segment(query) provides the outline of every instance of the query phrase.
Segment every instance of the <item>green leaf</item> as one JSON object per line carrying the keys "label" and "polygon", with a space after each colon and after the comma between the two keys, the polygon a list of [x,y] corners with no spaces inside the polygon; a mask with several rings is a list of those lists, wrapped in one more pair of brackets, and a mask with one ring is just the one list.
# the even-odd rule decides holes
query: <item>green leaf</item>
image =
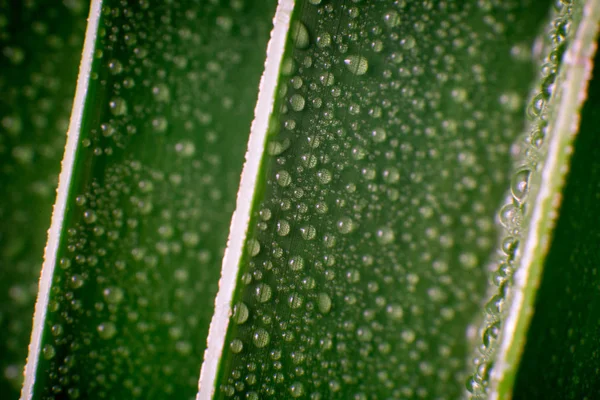
{"label": "green leaf", "polygon": [[275,3],[266,1],[230,2],[123,2],[105,0],[92,3],[76,98],[41,280],[23,398],[192,398],[195,393],[229,221],[233,206]]}
{"label": "green leaf", "polygon": [[[280,0],[265,58],[265,47],[275,4],[261,1],[105,2],[93,1],[63,166],[41,280],[22,398],[192,398],[202,364],[197,399],[228,398],[502,398],[540,395],[527,382],[557,383],[565,398],[594,393],[594,352],[571,358],[575,348],[593,345],[594,309],[578,310],[581,289],[588,305],[595,286],[571,277],[557,308],[586,321],[586,326],[558,328],[549,308],[563,259],[588,256],[595,236],[577,239],[586,229],[573,222],[583,210],[566,211],[547,257],[595,48],[600,9],[596,1],[509,0],[468,2],[335,0]],[[593,136],[584,132],[578,145],[565,203],[597,200],[594,176],[578,178],[593,160]],[[526,337],[525,357],[546,345],[555,347],[546,370],[532,375],[528,368],[538,360],[525,359],[512,389]],[[578,373],[569,381],[557,361],[576,364]],[[584,113],[584,130],[594,125],[594,99]],[[540,279],[539,307],[527,334]],[[553,331],[538,347],[532,338]],[[582,264],[583,273],[594,274],[589,262]],[[247,141],[246,163],[239,177]],[[561,393],[551,388],[544,397]]]}
{"label": "green leaf", "polygon": [[[497,263],[494,279],[498,287],[486,306],[486,317],[482,328],[483,342],[481,353],[475,360],[477,370],[469,383],[477,398],[486,398],[486,386],[491,386],[490,398],[505,398],[510,397],[530,321],[537,292],[545,261],[554,262],[547,254],[564,188],[565,175],[569,168],[573,142],[578,130],[581,108],[586,97],[586,90],[591,73],[600,23],[600,4],[594,1],[582,1],[572,5],[558,3],[545,35],[545,57],[542,62],[540,81],[534,90],[528,108],[532,120],[519,151],[516,170],[511,180],[511,199],[500,209],[500,218],[504,226],[502,247],[505,252]],[[535,333],[541,328],[534,324],[531,329]],[[515,396],[522,394],[518,389]]]}
{"label": "green leaf", "polygon": [[[589,1],[573,7],[575,25],[571,44],[565,55],[562,73],[556,85],[563,88],[556,95],[554,106],[549,109],[556,115],[554,126],[550,125],[551,138],[548,151],[549,155],[543,178],[539,198],[543,199],[543,187],[547,190],[546,200],[536,203],[532,219],[539,213],[537,248],[530,235],[527,243],[535,257],[529,266],[524,261],[520,267],[529,274],[520,276],[523,304],[518,317],[514,342],[508,356],[522,351],[527,336],[521,363],[516,371],[516,363],[509,367],[499,386],[500,394],[507,393],[515,380],[514,398],[594,398],[600,389],[598,377],[597,332],[598,281],[596,267],[600,248],[598,244],[600,215],[598,211],[600,162],[598,156],[599,144],[597,130],[600,105],[600,53],[593,59],[600,29],[600,3]],[[565,174],[572,154],[572,162],[565,185]],[[579,133],[575,136],[579,118],[582,124]],[[553,237],[549,233],[558,217]],[[593,76],[591,82],[586,94],[587,81]],[[532,324],[526,332],[528,320]]]}
{"label": "green leaf", "polygon": [[[365,2],[358,3],[301,1],[295,5],[264,156],[249,152],[263,163],[255,176],[242,176],[242,190],[246,181],[256,189],[251,196],[238,195],[238,222],[234,219],[206,356],[201,376],[199,398],[287,396],[305,398],[456,398],[465,393],[471,348],[482,344],[477,328],[486,295],[497,288],[486,289],[492,270],[501,267],[501,255],[490,254],[500,237],[493,221],[504,194],[509,187],[520,204],[528,193],[518,193],[530,173],[521,168],[510,173],[509,149],[525,128],[525,107],[538,54],[529,52],[548,12],[544,2],[505,2],[493,5]],[[496,339],[484,331],[483,344],[488,349]],[[503,258],[513,257],[513,246],[504,250]]]}
{"label": "green leaf", "polygon": [[1,1],[0,7],[0,166],[0,392],[3,399],[17,399],[22,383],[22,375],[32,323],[32,316],[42,258],[65,138],[65,133],[71,107],[85,27],[86,4],[82,1],[59,2],[53,1]]}
{"label": "green leaf", "polygon": [[522,360],[516,377],[515,398],[558,398],[565,399],[594,398],[600,391],[600,380],[598,376],[598,340],[599,302],[598,289],[599,281],[597,268],[600,257],[600,185],[600,136],[597,131],[600,124],[600,53],[596,53],[593,76],[588,92],[588,98],[582,111],[580,132],[575,140],[573,158],[564,192],[555,234],[545,261],[543,276],[535,301],[535,308]]}

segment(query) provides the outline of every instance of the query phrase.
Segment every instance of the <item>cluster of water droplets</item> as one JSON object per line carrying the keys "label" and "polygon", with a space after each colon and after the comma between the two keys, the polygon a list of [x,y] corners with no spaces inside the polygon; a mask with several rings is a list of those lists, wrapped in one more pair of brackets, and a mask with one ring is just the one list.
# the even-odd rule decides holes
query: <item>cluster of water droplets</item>
{"label": "cluster of water droplets", "polygon": [[145,399],[194,398],[226,241],[266,47],[275,5],[260,1],[232,2],[227,8],[215,3],[104,1],[73,181],[50,297],[40,364],[36,379],[36,398],[141,398]]}
{"label": "cluster of water droplets", "polygon": [[[555,1],[553,14],[543,35],[538,38],[533,51],[543,54],[537,54],[541,67],[538,82],[527,106],[528,125],[527,132],[513,147],[513,154],[515,165],[510,182],[510,190],[505,203],[500,209],[498,216],[501,232],[501,237],[498,251],[489,267],[491,271],[491,294],[484,308],[485,314],[484,320],[479,332],[481,340],[476,356],[473,361],[476,372],[467,379],[466,386],[472,398],[477,399],[487,398],[487,393],[490,383],[490,374],[493,367],[499,344],[499,339],[508,305],[507,300],[509,296],[511,284],[518,260],[518,247],[527,232],[525,224],[530,206],[529,198],[536,193],[530,193],[533,182],[539,181],[541,166],[546,149],[545,139],[550,121],[551,100],[563,54],[566,48],[572,16],[572,1],[568,0]],[[516,48],[513,53],[516,55],[521,51]]]}
{"label": "cluster of water droplets", "polygon": [[[264,182],[252,216],[222,362],[222,373],[217,382],[218,397],[238,399],[281,398],[455,398],[464,392],[469,351],[465,332],[485,293],[487,273],[483,265],[496,240],[493,217],[507,177],[510,147],[520,132],[521,106],[525,97],[531,59],[512,56],[504,38],[532,37],[537,28],[524,35],[527,24],[511,24],[526,14],[517,2],[484,1],[459,7],[451,2],[372,2],[356,0],[344,4],[313,0],[298,2],[292,22],[275,112],[269,130]],[[519,78],[507,77],[503,65],[511,63]]]}
{"label": "cluster of water droplets", "polygon": [[0,7],[0,148],[0,390],[3,398],[13,399],[18,397],[23,379],[22,374],[31,332],[32,318],[43,254],[61,159],[63,152],[85,28],[87,5],[85,1],[53,2],[29,1],[25,2],[3,2]]}

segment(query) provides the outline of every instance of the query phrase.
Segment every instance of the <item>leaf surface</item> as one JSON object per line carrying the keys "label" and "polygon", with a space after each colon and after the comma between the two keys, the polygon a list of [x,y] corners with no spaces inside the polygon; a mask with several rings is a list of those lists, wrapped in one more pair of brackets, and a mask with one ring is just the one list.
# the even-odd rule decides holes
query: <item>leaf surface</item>
{"label": "leaf surface", "polygon": [[223,251],[237,187],[275,3],[266,1],[232,2],[153,2],[93,1],[75,104],[40,287],[33,338],[22,398],[135,398],[154,399],[194,397]]}
{"label": "leaf surface", "polygon": [[588,92],[588,98],[582,111],[580,132],[574,143],[574,152],[555,233],[545,262],[543,274],[535,302],[535,309],[527,335],[527,340],[516,378],[514,399],[537,398],[558,399],[593,398],[600,392],[598,342],[599,305],[597,268],[600,259],[600,138],[598,128],[600,124],[600,57],[597,53],[592,80]]}
{"label": "leaf surface", "polygon": [[[500,210],[500,219],[505,229],[502,234],[501,250],[493,277],[498,288],[485,306],[486,314],[482,330],[483,342],[478,357],[474,360],[477,370],[468,383],[477,398],[510,398],[524,345],[534,308],[534,304],[545,262],[552,263],[547,251],[552,239],[562,197],[566,194],[564,184],[573,151],[573,143],[578,131],[581,110],[586,97],[588,83],[590,79],[600,22],[600,4],[595,1],[581,1],[572,3],[557,3],[550,22],[540,41],[544,41],[544,54],[539,82],[535,87],[527,108],[531,121],[517,153],[516,168],[511,179],[511,194]],[[533,325],[531,330],[539,332],[540,327]],[[526,359],[525,364],[538,361]],[[522,390],[517,387],[516,397]]]}
{"label": "leaf surface", "polygon": [[17,399],[22,383],[22,375],[32,323],[32,317],[43,253],[65,138],[83,40],[87,7],[84,1],[59,2],[51,1],[24,2],[20,1],[1,1],[0,7],[0,163],[0,389],[3,399]]}
{"label": "leaf surface", "polygon": [[[510,181],[510,147],[525,127],[524,109],[536,62],[530,51],[549,9],[546,2],[473,3],[300,1],[295,5],[264,155],[250,153],[263,161],[257,175],[244,247],[233,248],[230,243],[241,243],[231,236],[223,267],[222,284],[237,276],[236,290],[223,295],[226,308],[218,309],[211,325],[220,330],[226,320],[227,334],[210,335],[208,352],[221,363],[217,371],[205,365],[201,374],[199,398],[252,398],[287,397],[310,398],[456,398],[464,394],[471,346],[482,342],[476,331],[492,261],[489,256],[499,236],[493,219]],[[238,209],[250,199],[238,197]]]}

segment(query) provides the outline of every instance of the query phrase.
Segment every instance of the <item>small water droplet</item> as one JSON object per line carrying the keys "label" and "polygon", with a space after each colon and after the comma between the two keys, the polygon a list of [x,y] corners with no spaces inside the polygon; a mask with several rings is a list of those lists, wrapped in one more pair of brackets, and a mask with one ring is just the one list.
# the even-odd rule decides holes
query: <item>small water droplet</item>
{"label": "small water droplet", "polygon": [[318,308],[321,313],[326,314],[331,310],[332,304],[331,298],[325,293],[319,293],[317,301]]}
{"label": "small water droplet", "polygon": [[97,330],[99,334],[100,337],[107,340],[112,338],[116,335],[117,331],[115,324],[111,322],[103,322],[97,326]]}
{"label": "small water droplet", "polygon": [[239,302],[233,306],[233,319],[236,324],[242,324],[246,322],[249,316],[249,310],[247,306],[243,302]]}
{"label": "small water droplet", "polygon": [[299,94],[295,94],[291,96],[289,101],[292,109],[298,112],[303,110],[305,106],[305,101],[304,97]]}
{"label": "small water droplet", "polygon": [[259,283],[255,288],[255,296],[258,302],[263,303],[264,303],[270,300],[272,295],[272,290],[270,286],[264,283]]}
{"label": "small water droplet", "polygon": [[512,178],[511,183],[511,191],[514,197],[519,203],[523,203],[525,199],[528,192],[529,180],[532,171],[528,168],[522,168],[515,173]]}
{"label": "small water droplet", "polygon": [[287,171],[283,170],[280,170],[276,175],[276,180],[279,185],[283,187],[289,186],[291,184],[292,180],[291,176]]}

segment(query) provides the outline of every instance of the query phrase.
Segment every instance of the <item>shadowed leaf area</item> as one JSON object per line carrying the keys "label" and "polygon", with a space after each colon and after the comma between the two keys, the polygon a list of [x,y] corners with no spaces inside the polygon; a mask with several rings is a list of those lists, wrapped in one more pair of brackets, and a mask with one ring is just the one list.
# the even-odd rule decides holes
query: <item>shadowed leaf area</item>
{"label": "shadowed leaf area", "polygon": [[86,1],[15,1],[1,0],[0,6],[0,397],[7,400],[18,398],[21,387],[23,370],[32,326],[32,318],[43,254],[64,146],[82,48],[88,8]]}

